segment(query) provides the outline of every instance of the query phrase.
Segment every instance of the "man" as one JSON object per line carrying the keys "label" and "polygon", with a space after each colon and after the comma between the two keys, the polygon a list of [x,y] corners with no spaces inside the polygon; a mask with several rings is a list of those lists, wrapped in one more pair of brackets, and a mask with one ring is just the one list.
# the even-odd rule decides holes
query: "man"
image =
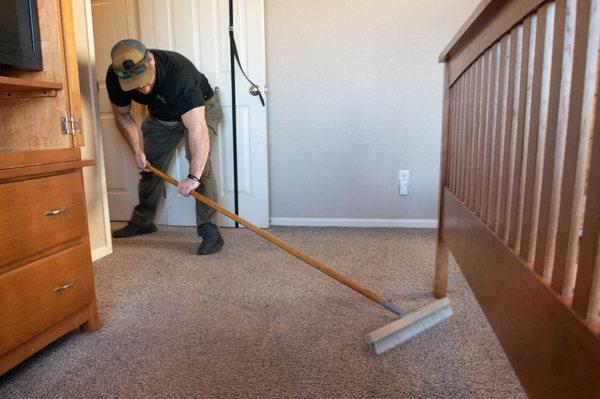
{"label": "man", "polygon": [[[120,41],[113,46],[111,53],[112,64],[108,69],[106,77],[107,90],[115,116],[116,126],[129,145],[141,174],[139,186],[139,204],[134,208],[132,218],[125,227],[114,232],[113,238],[122,238],[155,232],[154,220],[164,183],[161,179],[146,169],[148,164],[165,171],[178,144],[184,138],[186,149],[186,157],[190,164],[189,175],[178,184],[177,192],[187,197],[193,189],[217,202],[217,192],[209,158],[211,137],[217,134],[218,125],[222,118],[218,94],[214,92],[205,76],[196,69],[192,62],[176,52],[157,50],[147,50],[143,44],[135,40],[128,39]],[[216,211],[196,200],[196,218],[198,235],[203,239],[197,253],[202,256],[214,253],[221,249],[223,241],[218,229],[210,220]],[[148,106],[149,114],[141,128],[144,141],[143,149],[140,145],[138,128],[130,112],[132,101]]]}

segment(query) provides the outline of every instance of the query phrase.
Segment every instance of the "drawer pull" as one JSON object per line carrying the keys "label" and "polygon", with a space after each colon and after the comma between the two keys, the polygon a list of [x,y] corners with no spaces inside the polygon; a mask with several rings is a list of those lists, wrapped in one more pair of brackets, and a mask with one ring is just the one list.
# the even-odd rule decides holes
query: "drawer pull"
{"label": "drawer pull", "polygon": [[62,208],[44,212],[44,215],[47,216],[52,216],[64,214],[67,210],[67,206],[60,207]]}
{"label": "drawer pull", "polygon": [[54,292],[59,292],[65,290],[74,286],[76,281],[74,278],[72,279],[71,279],[64,285],[54,288]]}

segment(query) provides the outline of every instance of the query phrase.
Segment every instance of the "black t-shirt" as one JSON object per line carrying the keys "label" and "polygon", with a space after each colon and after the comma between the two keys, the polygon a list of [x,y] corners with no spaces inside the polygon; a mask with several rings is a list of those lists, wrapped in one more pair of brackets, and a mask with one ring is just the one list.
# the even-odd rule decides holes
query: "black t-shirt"
{"label": "black t-shirt", "polygon": [[117,76],[110,65],[106,75],[106,82],[108,94],[111,102],[118,106],[125,106],[130,105],[132,100],[138,103],[147,105],[150,113],[158,119],[168,121],[181,120],[181,115],[194,108],[204,105],[204,102],[212,97],[214,93],[206,77],[196,69],[193,63],[179,53],[169,51],[148,49],[154,55],[156,71],[156,81],[151,94],[145,95],[136,90],[122,91]]}

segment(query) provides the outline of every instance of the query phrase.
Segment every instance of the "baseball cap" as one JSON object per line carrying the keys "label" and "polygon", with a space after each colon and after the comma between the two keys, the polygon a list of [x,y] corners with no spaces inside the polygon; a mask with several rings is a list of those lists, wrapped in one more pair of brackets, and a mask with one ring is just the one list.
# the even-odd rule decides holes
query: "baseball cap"
{"label": "baseball cap", "polygon": [[112,67],[117,75],[121,87],[123,91],[129,91],[145,85],[151,82],[155,73],[148,58],[148,52],[145,46],[137,40],[130,39],[126,39],[118,42],[114,45],[111,51]]}

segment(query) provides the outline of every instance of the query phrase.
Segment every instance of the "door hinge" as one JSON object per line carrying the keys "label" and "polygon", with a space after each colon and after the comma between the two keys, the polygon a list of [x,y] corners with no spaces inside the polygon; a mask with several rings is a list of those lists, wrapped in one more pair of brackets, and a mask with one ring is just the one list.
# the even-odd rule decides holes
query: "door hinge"
{"label": "door hinge", "polygon": [[60,121],[61,125],[61,131],[63,135],[69,134],[73,136],[81,132],[80,124],[81,125],[79,118],[69,117],[61,117]]}

